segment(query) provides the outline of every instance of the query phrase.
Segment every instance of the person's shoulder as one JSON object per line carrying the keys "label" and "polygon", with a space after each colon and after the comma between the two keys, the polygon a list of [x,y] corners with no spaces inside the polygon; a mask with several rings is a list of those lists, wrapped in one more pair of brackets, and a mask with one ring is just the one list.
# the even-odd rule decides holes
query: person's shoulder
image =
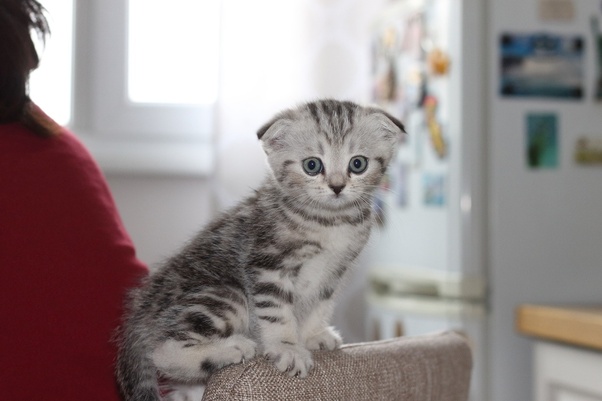
{"label": "person's shoulder", "polygon": [[93,157],[88,149],[78,137],[75,133],[66,128],[62,128],[56,135],[50,138],[53,142],[53,146],[62,152],[82,161],[93,161]]}
{"label": "person's shoulder", "polygon": [[31,143],[35,143],[38,139],[42,139],[23,124],[19,122],[8,123],[0,124],[0,151],[10,151],[14,148],[18,149],[30,146]]}

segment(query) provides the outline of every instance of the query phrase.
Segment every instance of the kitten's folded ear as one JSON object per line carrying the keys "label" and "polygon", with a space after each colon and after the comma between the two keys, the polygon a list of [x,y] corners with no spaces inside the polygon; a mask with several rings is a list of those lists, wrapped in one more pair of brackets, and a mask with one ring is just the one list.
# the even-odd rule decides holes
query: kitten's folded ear
{"label": "kitten's folded ear", "polygon": [[383,115],[389,119],[403,134],[407,134],[407,133],[403,124],[400,120],[393,116],[389,113],[381,109],[375,108],[371,108],[370,110],[374,113],[378,113]]}
{"label": "kitten's folded ear", "polygon": [[275,117],[266,123],[261,127],[259,129],[257,132],[257,136],[259,140],[262,140],[263,138],[266,133],[278,119],[279,118]]}
{"label": "kitten's folded ear", "polygon": [[407,133],[403,124],[400,120],[396,118],[387,112],[383,111],[380,112],[385,115],[392,123],[400,129],[403,134],[407,134]]}
{"label": "kitten's folded ear", "polygon": [[268,137],[270,133],[267,132],[273,128],[277,128],[278,122],[289,122],[295,118],[295,114],[293,110],[286,110],[279,113],[261,127],[257,132],[257,136],[259,140],[265,140],[264,136]]}
{"label": "kitten's folded ear", "polygon": [[278,114],[273,118],[262,126],[257,132],[258,139],[262,142],[264,150],[268,153],[272,150],[277,150],[281,147],[282,141],[282,135],[291,122],[294,118],[294,112],[291,110],[287,110]]}

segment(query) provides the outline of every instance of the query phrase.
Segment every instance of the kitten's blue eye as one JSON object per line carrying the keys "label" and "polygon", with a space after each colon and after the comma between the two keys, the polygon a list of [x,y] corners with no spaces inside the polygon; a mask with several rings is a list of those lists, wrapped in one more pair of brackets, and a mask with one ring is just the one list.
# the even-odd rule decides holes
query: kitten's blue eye
{"label": "kitten's blue eye", "polygon": [[314,176],[318,174],[322,171],[323,166],[321,160],[317,158],[312,157],[312,158],[305,159],[302,163],[303,163],[303,168],[306,173],[311,176]]}
{"label": "kitten's blue eye", "polygon": [[362,174],[367,168],[368,164],[368,160],[366,157],[362,156],[355,156],[350,160],[349,167],[349,171],[355,174]]}

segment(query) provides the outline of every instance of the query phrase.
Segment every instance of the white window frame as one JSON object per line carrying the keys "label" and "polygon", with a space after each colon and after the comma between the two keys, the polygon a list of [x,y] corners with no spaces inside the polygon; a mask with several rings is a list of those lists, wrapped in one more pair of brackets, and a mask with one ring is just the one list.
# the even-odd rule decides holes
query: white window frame
{"label": "white window frame", "polygon": [[74,0],[74,72],[71,129],[83,140],[105,173],[170,174],[204,176],[212,173],[214,161],[212,138],[216,109],[214,104],[210,106],[132,103],[127,97],[127,41],[128,0]]}

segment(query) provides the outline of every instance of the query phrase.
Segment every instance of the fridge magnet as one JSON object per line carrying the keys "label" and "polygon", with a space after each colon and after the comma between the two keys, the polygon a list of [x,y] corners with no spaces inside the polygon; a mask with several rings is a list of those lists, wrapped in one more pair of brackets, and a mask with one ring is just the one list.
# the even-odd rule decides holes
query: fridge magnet
{"label": "fridge magnet", "polygon": [[425,120],[428,130],[431,145],[435,153],[440,159],[444,159],[447,155],[447,144],[442,131],[441,125],[437,118],[437,113],[438,99],[430,95],[425,98],[424,103]]}
{"label": "fridge magnet", "polygon": [[573,0],[539,0],[539,13],[540,19],[544,21],[567,22],[574,20],[575,14],[575,8]]}
{"label": "fridge magnet", "polygon": [[394,102],[398,96],[397,92],[398,88],[397,81],[398,83],[397,72],[394,58],[389,58],[387,64],[386,71],[377,82],[377,87],[378,99],[382,101],[390,102]]}
{"label": "fridge magnet", "polygon": [[505,33],[500,36],[500,52],[501,58],[500,95],[508,97],[538,97],[543,98],[582,99],[584,91],[584,38],[576,35],[538,34],[519,34]]}
{"label": "fridge magnet", "polygon": [[531,168],[535,169],[546,168],[556,168],[558,165],[558,119],[556,114],[550,113],[529,113],[526,119],[526,155],[527,165]]}
{"label": "fridge magnet", "polygon": [[425,173],[423,176],[423,184],[424,204],[427,206],[432,206],[441,207],[446,204],[445,187],[445,177],[443,174],[431,173]]}
{"label": "fridge magnet", "polygon": [[395,50],[398,40],[398,35],[394,27],[389,27],[382,32],[380,32],[374,37],[372,48],[372,72],[374,84],[373,92],[374,90],[373,98],[380,103],[394,102],[397,97],[397,68],[395,60]]}
{"label": "fridge magnet", "polygon": [[602,166],[602,137],[594,138],[582,137],[577,140],[574,157],[577,164],[588,166]]}
{"label": "fridge magnet", "polygon": [[427,68],[425,63],[426,55],[421,45],[425,38],[424,17],[423,12],[410,7],[402,7],[393,12],[393,14],[382,18],[375,29],[372,42],[372,97],[374,101],[392,111],[394,115],[404,120],[413,112],[420,107]]}
{"label": "fridge magnet", "polygon": [[450,67],[451,62],[448,54],[439,48],[435,48],[428,53],[427,60],[430,73],[434,76],[443,76],[448,74]]}

